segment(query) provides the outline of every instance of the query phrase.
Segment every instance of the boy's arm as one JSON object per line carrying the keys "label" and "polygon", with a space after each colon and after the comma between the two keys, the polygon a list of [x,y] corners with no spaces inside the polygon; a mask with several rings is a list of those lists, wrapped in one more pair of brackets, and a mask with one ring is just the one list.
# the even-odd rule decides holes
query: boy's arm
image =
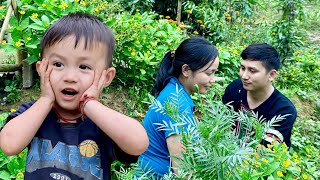
{"label": "boy's arm", "polygon": [[9,121],[3,128],[0,133],[0,147],[4,153],[10,156],[15,155],[21,152],[31,141],[40,127],[42,123],[51,109],[52,105],[52,101],[42,97],[34,103],[30,108],[18,116]]}
{"label": "boy's arm", "polygon": [[55,97],[53,92],[49,78],[53,68],[48,66],[49,62],[45,58],[41,61],[37,62],[37,70],[40,77],[40,82],[41,94],[39,99],[27,110],[21,114],[9,121],[3,128],[0,133],[0,147],[6,155],[14,155],[19,153],[29,144],[36,133],[40,127],[42,123],[50,111],[55,101]]}
{"label": "boy's arm", "polygon": [[136,120],[118,112],[105,106],[99,102],[95,100],[89,100],[85,105],[83,109],[84,114],[88,117],[105,133],[125,152],[131,155],[139,155],[144,152],[147,148],[149,144],[148,136],[144,128],[141,123]]}
{"label": "boy's arm", "polygon": [[[111,67],[100,72],[96,69],[94,79],[92,86],[87,89],[83,94],[81,99],[85,99],[83,103],[80,102],[79,106],[81,112],[88,117],[107,135],[125,152],[131,155],[139,155],[144,152],[147,148],[149,144],[148,137],[146,131],[140,122],[123,114],[116,111],[105,106],[96,100],[97,99],[105,86],[110,84],[115,74],[115,69]],[[88,97],[93,99],[88,100],[90,101],[85,100]]]}

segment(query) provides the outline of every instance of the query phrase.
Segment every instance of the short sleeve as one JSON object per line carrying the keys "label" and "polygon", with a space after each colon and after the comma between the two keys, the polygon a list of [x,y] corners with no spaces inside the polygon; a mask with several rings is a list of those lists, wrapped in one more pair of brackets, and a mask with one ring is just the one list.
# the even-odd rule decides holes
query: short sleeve
{"label": "short sleeve", "polygon": [[172,119],[169,115],[165,114],[161,114],[159,119],[162,119],[162,122],[159,123],[162,124],[165,137],[166,138],[174,134],[179,134],[183,131],[182,130],[185,132],[189,132],[190,129],[195,126],[194,121],[193,111],[189,108],[191,107],[185,107],[185,109],[184,110],[180,109],[180,111],[178,119],[176,121]]}
{"label": "short sleeve", "polygon": [[[274,137],[280,142],[285,142],[288,147],[292,146],[291,145],[291,141],[290,140],[292,132],[294,122],[295,122],[297,116],[297,112],[295,108],[292,106],[283,106],[275,113],[278,117],[280,115],[286,117],[281,121],[277,123],[279,125],[274,127],[274,130],[270,130],[266,132],[266,136],[269,137]],[[268,144],[268,141],[264,140],[263,144]]]}
{"label": "short sleeve", "polygon": [[128,154],[121,149],[116,143],[109,138],[107,138],[107,143],[106,141],[107,147],[107,156],[111,163],[112,162],[116,160],[117,160],[124,164],[128,165],[132,163],[136,163],[138,159],[138,156],[136,156]]}
{"label": "short sleeve", "polygon": [[235,107],[236,102],[235,102],[237,98],[237,95],[239,95],[239,92],[242,86],[241,80],[237,79],[238,80],[235,80],[227,86],[224,93],[222,97],[222,102],[225,104],[230,103],[231,106]]}
{"label": "short sleeve", "polygon": [[24,112],[34,104],[34,101],[27,103],[25,103],[19,106],[18,110],[10,114],[9,115],[6,120],[6,121],[0,129],[1,132],[2,129],[9,121],[18,116]]}

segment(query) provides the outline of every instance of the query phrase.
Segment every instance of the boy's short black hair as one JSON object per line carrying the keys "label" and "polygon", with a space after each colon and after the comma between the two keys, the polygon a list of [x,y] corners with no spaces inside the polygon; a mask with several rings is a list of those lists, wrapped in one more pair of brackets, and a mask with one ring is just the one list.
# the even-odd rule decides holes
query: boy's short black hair
{"label": "boy's short black hair", "polygon": [[255,44],[249,45],[246,49],[245,48],[241,54],[242,59],[245,60],[257,61],[261,61],[266,70],[269,71],[273,69],[278,70],[280,67],[280,56],[278,52],[270,45],[266,43],[261,43],[263,44]]}
{"label": "boy's short black hair", "polygon": [[75,48],[76,48],[81,38],[84,38],[85,42],[85,49],[89,48],[94,44],[92,43],[100,42],[106,45],[107,49],[108,56],[106,60],[108,67],[112,66],[112,56],[115,46],[115,42],[113,34],[110,28],[104,24],[102,20],[95,16],[85,13],[78,12],[74,13],[71,13],[61,18],[48,28],[45,32],[40,44],[41,50],[41,60],[42,58],[44,49],[52,46],[59,42],[68,36],[73,35],[75,36]]}

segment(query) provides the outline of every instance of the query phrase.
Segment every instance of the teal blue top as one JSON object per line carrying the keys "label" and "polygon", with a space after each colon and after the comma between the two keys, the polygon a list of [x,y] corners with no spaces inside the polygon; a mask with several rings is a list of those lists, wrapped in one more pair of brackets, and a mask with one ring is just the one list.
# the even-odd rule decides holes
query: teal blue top
{"label": "teal blue top", "polygon": [[139,158],[138,163],[141,169],[145,172],[150,171],[155,178],[160,178],[172,170],[170,163],[169,151],[167,147],[166,138],[174,134],[179,134],[181,126],[186,131],[194,126],[194,122],[193,113],[195,109],[195,105],[192,100],[191,97],[183,86],[177,78],[173,77],[165,87],[160,93],[156,99],[163,107],[168,102],[174,103],[178,107],[180,116],[181,114],[183,118],[179,118],[180,120],[175,121],[164,112],[160,110],[159,106],[155,102],[150,106],[148,111],[144,119],[143,124],[148,134],[150,144],[148,148]]}

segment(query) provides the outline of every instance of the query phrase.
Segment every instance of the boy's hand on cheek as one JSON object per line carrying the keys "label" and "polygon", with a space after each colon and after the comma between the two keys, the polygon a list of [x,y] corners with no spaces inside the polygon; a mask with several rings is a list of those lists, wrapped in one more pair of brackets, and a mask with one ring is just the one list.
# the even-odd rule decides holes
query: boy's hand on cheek
{"label": "boy's hand on cheek", "polygon": [[45,59],[44,58],[41,62],[37,62],[40,63],[38,70],[38,73],[40,77],[40,81],[41,97],[44,97],[48,99],[53,103],[55,101],[55,97],[51,84],[50,79],[50,75],[52,71],[52,67],[49,66],[49,60]]}
{"label": "boy's hand on cheek", "polygon": [[81,100],[87,97],[92,97],[97,100],[99,99],[100,94],[102,91],[104,87],[104,84],[106,80],[106,75],[107,71],[105,70],[102,71],[102,73],[97,70],[95,70],[94,75],[94,80],[92,84],[83,94],[80,100]]}

